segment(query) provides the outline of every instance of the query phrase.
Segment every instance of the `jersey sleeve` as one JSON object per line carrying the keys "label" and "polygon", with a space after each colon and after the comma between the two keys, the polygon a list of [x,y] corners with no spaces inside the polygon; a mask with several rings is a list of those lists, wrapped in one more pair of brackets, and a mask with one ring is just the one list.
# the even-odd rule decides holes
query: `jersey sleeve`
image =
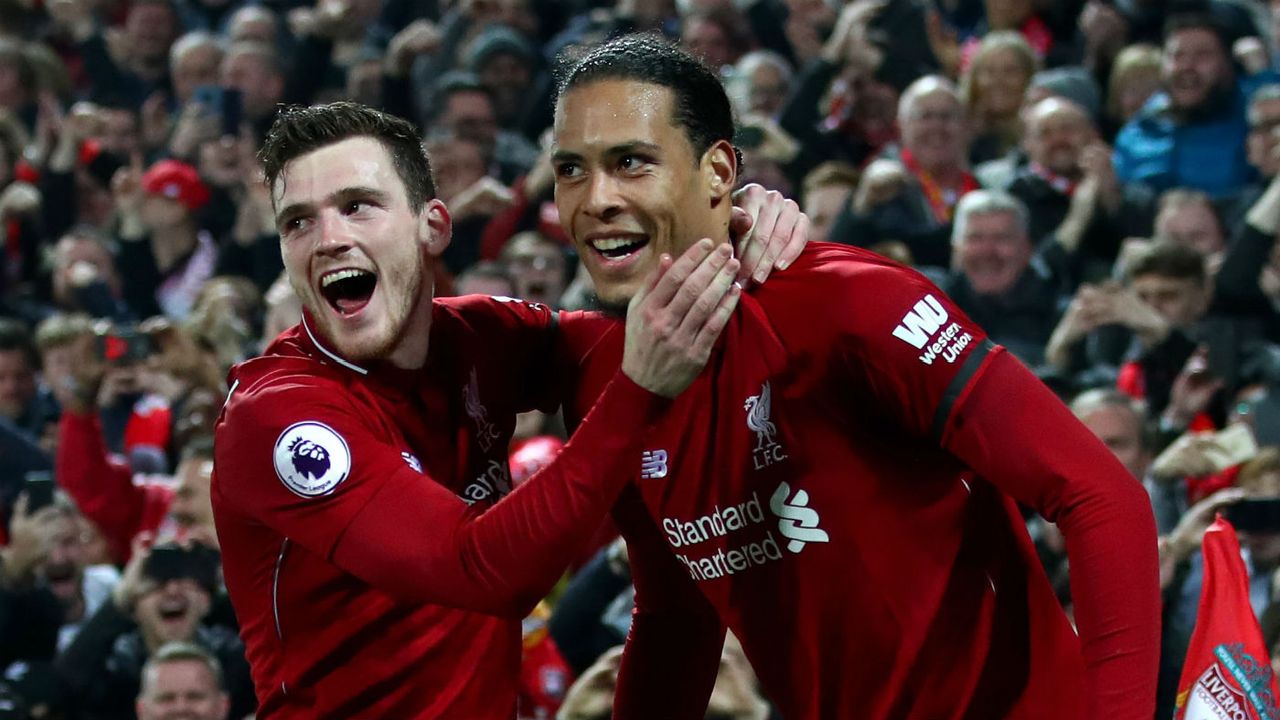
{"label": "jersey sleeve", "polygon": [[1156,529],[1148,495],[1110,451],[1035,377],[1008,353],[999,353],[957,408],[943,447],[997,487],[1059,526],[1065,537],[1075,612],[1087,674],[1089,717],[1149,718],[1154,711],[1160,637],[1160,611]]}
{"label": "jersey sleeve", "polygon": [[854,382],[855,401],[870,401],[877,410],[897,420],[908,432],[924,437],[941,438],[955,404],[995,349],[984,331],[973,322],[940,289],[916,271],[887,263],[865,265],[838,280],[841,284],[835,290],[836,325],[839,333],[835,349]]}
{"label": "jersey sleeve", "polygon": [[664,543],[634,486],[624,491],[613,513],[626,541],[635,591],[635,607],[618,678],[614,704],[614,720],[643,720],[660,717],[671,720],[702,720],[718,674],[725,630],[714,607],[700,592]]}
{"label": "jersey sleeve", "polygon": [[650,425],[666,402],[639,387],[619,372],[578,432],[551,464],[489,510],[469,506],[440,484],[412,469],[338,382],[320,382],[312,375],[272,380],[266,388],[251,388],[232,395],[219,425],[215,452],[221,507],[269,527],[379,589],[409,601],[426,602],[521,618],[551,587],[574,552],[588,539],[636,466],[642,434],[635,429]]}

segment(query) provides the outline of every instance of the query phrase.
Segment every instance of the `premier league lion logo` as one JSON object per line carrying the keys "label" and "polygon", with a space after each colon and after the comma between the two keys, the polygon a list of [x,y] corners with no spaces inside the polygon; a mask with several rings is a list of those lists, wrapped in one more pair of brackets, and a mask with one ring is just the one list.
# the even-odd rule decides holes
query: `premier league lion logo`
{"label": "premier league lion logo", "polygon": [[278,438],[273,451],[273,459],[276,472],[285,487],[296,494],[308,498],[321,497],[332,492],[347,478],[351,468],[351,458],[350,449],[343,438],[329,426],[317,421],[304,421],[289,426]]}
{"label": "premier league lion logo", "polygon": [[321,446],[310,440],[300,437],[292,441],[289,446],[293,468],[301,475],[308,476],[312,482],[316,481],[323,477],[330,470],[330,462],[329,453]]}

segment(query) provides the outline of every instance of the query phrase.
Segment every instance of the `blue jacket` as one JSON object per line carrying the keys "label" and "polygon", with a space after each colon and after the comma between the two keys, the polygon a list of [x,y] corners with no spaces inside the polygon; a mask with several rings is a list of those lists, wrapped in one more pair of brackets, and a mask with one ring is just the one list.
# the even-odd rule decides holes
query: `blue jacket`
{"label": "blue jacket", "polygon": [[1178,186],[1199,189],[1216,198],[1232,194],[1253,180],[1255,174],[1247,159],[1245,143],[1248,134],[1247,113],[1248,96],[1264,81],[1276,81],[1270,73],[1262,73],[1238,84],[1229,104],[1213,116],[1181,124],[1170,111],[1170,98],[1166,92],[1157,92],[1121,130],[1115,141],[1113,161],[1118,178],[1123,182],[1144,182],[1159,192]]}

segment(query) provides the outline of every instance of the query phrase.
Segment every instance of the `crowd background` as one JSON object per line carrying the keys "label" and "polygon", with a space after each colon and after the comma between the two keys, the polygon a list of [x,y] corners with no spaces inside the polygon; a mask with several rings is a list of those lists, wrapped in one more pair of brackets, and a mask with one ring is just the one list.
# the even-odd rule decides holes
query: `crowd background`
{"label": "crowd background", "polygon": [[[813,238],[859,245],[921,268],[993,336],[1038,372],[1149,489],[1160,529],[1164,625],[1158,718],[1167,718],[1197,607],[1202,573],[1198,539],[1216,512],[1245,498],[1280,498],[1280,81],[1280,4],[1250,0],[430,0],[0,0],[0,512],[0,718],[242,718],[255,708],[246,662],[220,579],[209,502],[212,425],[226,391],[225,372],[300,318],[298,303],[284,280],[270,199],[254,153],[279,104],[355,99],[418,122],[455,227],[436,293],[511,295],[566,308],[590,307],[590,286],[559,227],[547,154],[555,56],[636,29],[666,33],[720,71],[737,109],[745,177],[796,198],[813,220]],[[605,529],[572,576],[526,623],[521,717],[605,718],[631,606],[625,550]],[[1280,668],[1280,527],[1265,522],[1242,533],[1253,605]],[[762,719],[773,714],[731,637],[708,717]],[[523,417],[510,471],[518,483],[555,455],[564,433],[556,417]],[[1065,608],[1072,603],[1061,534],[1030,515],[1027,523]]]}

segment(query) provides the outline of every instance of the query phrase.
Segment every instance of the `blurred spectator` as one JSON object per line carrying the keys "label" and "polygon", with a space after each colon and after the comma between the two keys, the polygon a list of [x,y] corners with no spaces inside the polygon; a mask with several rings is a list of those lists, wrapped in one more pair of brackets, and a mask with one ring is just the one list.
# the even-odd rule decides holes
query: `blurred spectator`
{"label": "blurred spectator", "polygon": [[[716,681],[709,700],[706,718],[731,720],[765,720],[769,715],[769,707],[753,685],[754,675],[745,661],[726,648],[722,654]],[[598,661],[584,672],[571,688],[556,716],[557,720],[604,720],[612,716],[612,705],[623,648],[617,647],[601,656]]]}
{"label": "blurred spectator", "polygon": [[466,65],[492,97],[496,119],[502,128],[513,131],[520,131],[525,127],[531,99],[546,100],[542,93],[531,92],[535,87],[535,79],[539,70],[537,52],[521,34],[507,27],[493,26],[476,38],[469,51]]}
{"label": "blurred spectator", "polygon": [[[1158,709],[1170,709],[1191,633],[1196,621],[1204,569],[1201,555],[1198,551],[1204,531],[1220,511],[1245,499],[1280,499],[1280,448],[1266,446],[1241,468],[1234,487],[1222,490],[1201,501],[1187,511],[1177,526],[1161,543],[1162,585],[1165,597],[1160,690]],[[1256,615],[1260,616],[1273,599],[1275,574],[1280,565],[1280,528],[1256,529],[1238,532],[1249,573],[1249,599]]]}
{"label": "blurred spectator", "polygon": [[171,160],[154,163],[144,174],[139,166],[121,169],[113,180],[113,191],[118,212],[121,218],[119,229],[120,249],[119,262],[131,270],[123,276],[125,300],[139,315],[148,316],[164,312],[178,319],[186,318],[202,283],[214,275],[218,249],[211,236],[197,226],[195,213],[209,201],[210,191],[193,166]]}
{"label": "blurred spectator", "polygon": [[224,375],[231,365],[245,360],[256,355],[253,345],[256,338],[257,323],[262,313],[262,295],[250,280],[240,276],[218,276],[210,279],[201,289],[189,319],[188,328],[195,340],[210,351],[216,359],[220,375]]}
{"label": "blurred spectator", "polygon": [[472,294],[487,295],[499,297],[515,297],[514,286],[504,264],[496,261],[479,261],[461,274],[456,279],[455,288],[458,295],[468,295]]}
{"label": "blurred spectator", "polygon": [[[1205,316],[1209,305],[1210,291],[1204,256],[1195,248],[1172,241],[1155,241],[1137,257],[1128,268],[1130,292],[1108,293],[1112,321],[1121,323],[1134,334],[1134,359],[1129,362],[1119,378],[1120,389],[1136,397],[1145,398],[1153,414],[1162,414],[1168,403],[1173,382],[1197,347],[1198,325]],[[1184,412],[1181,417],[1165,419],[1165,426],[1184,427],[1192,420]]]}
{"label": "blurred spectator", "polygon": [[8,543],[0,549],[0,636],[0,668],[7,668],[11,663],[52,660],[56,651],[60,629],[64,621],[64,607],[46,583],[40,582],[40,570],[53,550],[55,533],[59,526],[59,512],[52,506],[28,509],[29,497],[25,496],[16,501],[8,525]]}
{"label": "blurred spectator", "polygon": [[1116,58],[1112,66],[1107,85],[1108,89],[1106,112],[1108,128],[1117,130],[1135,117],[1152,95],[1160,91],[1163,62],[1160,48],[1153,45],[1137,44],[1124,48]]}
{"label": "blurred spectator", "polygon": [[217,85],[220,78],[220,69],[224,55],[223,44],[215,35],[202,31],[192,31],[177,39],[170,48],[169,67],[175,107],[186,107],[191,100],[196,87]]}
{"label": "blurred spectator", "polygon": [[96,318],[106,318],[123,321],[133,317],[122,299],[123,284],[107,241],[97,229],[87,225],[79,225],[58,240],[53,249],[52,298],[59,311],[82,312]]}
{"label": "blurred spectator", "polygon": [[240,91],[244,119],[254,127],[256,137],[262,137],[274,118],[277,105],[284,99],[285,77],[283,65],[274,47],[269,44],[250,41],[241,41],[228,48],[220,66],[219,74],[223,87]]}
{"label": "blurred spectator", "polygon": [[280,32],[278,15],[271,9],[261,5],[244,5],[235,10],[230,16],[227,22],[227,38],[232,43],[247,41],[270,44],[274,44],[278,41]]}
{"label": "blurred spectator", "polygon": [[41,388],[37,381],[40,359],[32,336],[21,323],[10,319],[0,318],[0,416],[34,438],[43,436],[45,424],[57,416],[57,411],[52,397],[47,390]]}
{"label": "blurred spectator", "polygon": [[751,47],[753,43],[748,26],[741,15],[730,5],[723,5],[712,9],[698,10],[683,15],[681,22],[681,44],[693,55],[700,58],[709,66],[721,72],[726,68],[734,65]]}
{"label": "blurred spectator", "polygon": [[141,674],[141,687],[136,702],[137,720],[227,720],[230,709],[230,698],[225,688],[222,669],[217,659],[202,647],[193,643],[173,642],[162,646],[146,661]]}
{"label": "blurred spectator", "polygon": [[1180,189],[1171,189],[1160,196],[1155,223],[1155,238],[1168,239],[1190,246],[1200,253],[1206,259],[1206,269],[1210,277],[1215,275],[1222,262],[1226,244],[1225,232],[1217,211],[1208,195],[1202,192]]}
{"label": "blurred spectator", "polygon": [[560,245],[536,232],[528,231],[516,235],[504,247],[499,259],[505,266],[513,286],[514,297],[543,304],[553,308],[560,308],[560,299],[566,289],[567,275],[565,252]]}
{"label": "blurred spectator", "polygon": [[1024,203],[1030,212],[1030,235],[1047,255],[1047,260],[1068,279],[1066,291],[1083,281],[1096,281],[1109,276],[1123,238],[1150,233],[1152,195],[1140,186],[1125,186],[1118,181],[1110,161],[1110,150],[1100,141],[1097,130],[1083,109],[1069,100],[1052,96],[1032,106],[1023,114],[1026,127],[1023,141],[1028,163],[1017,170],[1008,191]]}
{"label": "blurred spectator", "polygon": [[791,92],[793,80],[793,71],[786,59],[774,52],[766,50],[757,50],[742,56],[734,68],[731,98],[735,99],[735,108],[739,115],[752,114],[775,118],[781,114],[785,103]]}
{"label": "blurred spectator", "polygon": [[59,630],[57,647],[59,651],[66,649],[89,617],[109,600],[113,589],[119,578],[119,572],[112,565],[90,565],[87,558],[84,519],[69,500],[59,494],[48,512],[38,513],[47,545],[43,561],[36,569],[37,581],[47,588],[57,599],[62,611],[63,624]]}
{"label": "blurred spectator", "polygon": [[150,658],[171,642],[194,643],[216,658],[226,672],[233,717],[242,717],[256,706],[241,642],[233,628],[204,624],[219,588],[217,552],[201,545],[160,544],[150,547],[139,541],[110,601],[104,604],[89,620],[69,648],[58,656],[57,669],[79,697],[85,719],[132,718],[143,681],[143,671]]}
{"label": "blurred spectator", "polygon": [[951,264],[951,232],[953,211],[962,197],[978,188],[978,182],[967,170],[967,145],[965,141],[963,110],[955,85],[937,76],[928,76],[913,83],[904,93],[900,102],[898,115],[902,136],[901,148],[870,164],[865,170],[850,206],[837,220],[832,232],[832,240],[867,247],[888,239],[900,240],[906,243],[917,265],[945,267]]}
{"label": "blurred spectator", "polygon": [[1025,363],[1034,367],[1042,362],[1045,344],[1060,312],[1055,282],[1041,263],[1034,261],[1033,247],[1028,234],[1026,208],[1015,198],[1001,191],[979,190],[966,195],[957,206],[954,234],[954,269],[940,286],[965,313],[985,330],[993,341],[1006,347]]}
{"label": "blurred spectator", "polygon": [[474,75],[467,73],[452,73],[441,78],[433,94],[426,126],[447,131],[457,137],[474,141],[482,148],[488,173],[508,184],[527,172],[537,160],[538,149],[520,135],[500,128],[495,104],[489,92]]}
{"label": "blurred spectator", "polygon": [[970,142],[970,161],[975,164],[1000,157],[1018,146],[1021,132],[1019,116],[1025,92],[1038,67],[1038,60],[1032,48],[1020,34],[1008,31],[991,33],[983,39],[960,81],[960,94],[967,113],[973,138]]}
{"label": "blurred spectator", "polygon": [[1230,44],[1212,17],[1187,15],[1170,18],[1163,51],[1162,78],[1163,88],[1122,128],[1115,142],[1115,162],[1117,174],[1123,182],[1145,182],[1160,191],[1181,186],[1203,190],[1215,197],[1223,197],[1241,189],[1253,176],[1244,150],[1247,133],[1246,112],[1247,96],[1253,81],[1239,81],[1232,63]]}
{"label": "blurred spectator", "polygon": [[19,41],[8,39],[0,39],[0,108],[26,121],[29,130],[34,122],[34,111],[36,82],[35,69]]}
{"label": "blurred spectator", "polygon": [[824,241],[829,239],[836,218],[852,197],[860,178],[860,173],[855,167],[836,161],[832,161],[818,166],[806,176],[803,183],[802,200],[803,211],[810,219],[811,240]]}

